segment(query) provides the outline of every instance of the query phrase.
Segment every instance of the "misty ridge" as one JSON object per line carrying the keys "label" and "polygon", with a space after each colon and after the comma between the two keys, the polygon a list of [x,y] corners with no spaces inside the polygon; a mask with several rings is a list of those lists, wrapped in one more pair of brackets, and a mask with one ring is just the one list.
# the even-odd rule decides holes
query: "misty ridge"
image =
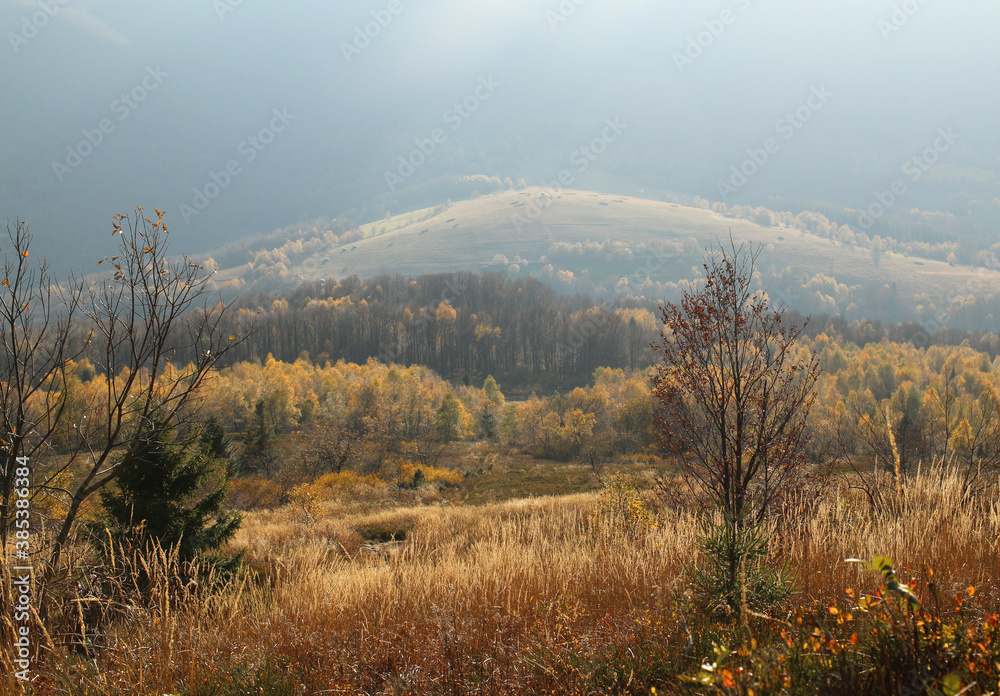
{"label": "misty ridge", "polygon": [[[0,6],[6,44],[0,55],[4,164],[0,192],[7,215],[28,221],[49,258],[91,272],[90,259],[100,258],[109,216],[138,204],[167,210],[175,252],[204,253],[233,241],[323,217],[349,219],[356,225],[468,195],[458,181],[475,175],[549,186],[568,168],[577,187],[654,198],[673,196],[800,211],[822,203],[866,212],[884,206],[892,220],[916,209],[954,216],[946,234],[987,236],[997,219],[997,102],[985,79],[998,64],[998,51],[988,34],[1000,11],[988,3],[846,2],[828,5],[740,0],[677,7],[636,0],[611,4],[578,1],[366,2],[349,7],[308,2],[290,7],[248,2],[186,2],[141,10],[127,3],[5,0]],[[583,155],[609,119],[629,128],[594,158]],[[912,161],[934,145],[940,128],[953,134],[948,150],[926,166]]]}

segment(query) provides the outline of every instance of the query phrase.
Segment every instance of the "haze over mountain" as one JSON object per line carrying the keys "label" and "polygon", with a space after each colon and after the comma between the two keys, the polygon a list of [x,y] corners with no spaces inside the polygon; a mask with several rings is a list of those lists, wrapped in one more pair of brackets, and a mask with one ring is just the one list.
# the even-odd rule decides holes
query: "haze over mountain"
{"label": "haze over mountain", "polygon": [[[766,203],[770,197],[864,208],[902,179],[906,188],[889,210],[944,210],[994,228],[1000,214],[998,107],[992,76],[1000,66],[1000,47],[993,36],[1000,16],[996,3],[847,0],[835,3],[743,0],[680,4],[651,0],[456,0],[270,3],[250,0],[176,0],[166,5],[106,0],[1,0],[0,121],[0,208],[5,218],[29,221],[39,250],[61,265],[76,264],[88,271],[105,252],[111,216],[138,204],[167,211],[174,252],[203,252],[236,239],[322,216],[347,216],[357,223],[446,201],[460,177],[482,175],[542,185],[568,175],[573,187],[655,197],[667,192],[744,204]],[[940,141],[939,128],[953,134],[915,181],[901,170],[905,163]],[[735,186],[731,170],[765,149],[772,150],[745,184]],[[589,156],[579,150],[602,137],[610,120],[621,132]],[[399,164],[419,147],[426,150],[411,173]]]}

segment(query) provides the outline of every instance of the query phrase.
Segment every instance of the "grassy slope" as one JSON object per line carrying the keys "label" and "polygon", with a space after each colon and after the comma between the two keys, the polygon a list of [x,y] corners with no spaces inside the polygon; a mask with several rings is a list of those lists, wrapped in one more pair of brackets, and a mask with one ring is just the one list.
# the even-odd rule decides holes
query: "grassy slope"
{"label": "grassy slope", "polygon": [[[497,253],[512,259],[518,255],[530,262],[529,269],[534,271],[552,243],[614,240],[644,242],[659,238],[672,239],[694,237],[703,248],[732,232],[736,239],[774,245],[764,256],[763,269],[787,267],[815,274],[832,272],[840,283],[869,285],[896,282],[900,298],[924,292],[939,300],[979,289],[1000,293],[1000,274],[886,253],[879,268],[875,267],[868,251],[835,245],[817,236],[780,226],[764,227],[749,221],[725,217],[715,212],[663,202],[582,191],[566,191],[551,200],[538,218],[517,229],[516,216],[525,217],[526,203],[536,200],[541,189],[508,192],[457,203],[435,215],[430,208],[364,226],[367,239],[326,248],[289,269],[304,280],[337,279],[350,275],[372,276],[384,272],[412,275],[442,271],[486,269]],[[676,266],[653,278],[663,281],[678,279]],[[588,263],[584,259],[576,269],[564,261],[556,266],[578,272]],[[220,282],[235,276],[239,271],[232,269],[220,273]],[[684,278],[692,276],[685,266]]]}

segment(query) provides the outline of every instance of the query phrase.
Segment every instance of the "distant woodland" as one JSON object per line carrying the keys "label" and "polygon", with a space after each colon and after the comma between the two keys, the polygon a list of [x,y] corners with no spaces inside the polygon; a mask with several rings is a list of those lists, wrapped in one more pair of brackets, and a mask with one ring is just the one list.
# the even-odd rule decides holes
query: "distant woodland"
{"label": "distant woodland", "polygon": [[[257,329],[226,357],[236,361],[262,360],[269,355],[282,362],[293,362],[304,356],[317,365],[342,360],[361,364],[372,358],[388,363],[427,366],[448,379],[480,381],[491,373],[519,394],[582,385],[598,367],[635,370],[649,366],[654,357],[648,347],[659,338],[659,302],[629,297],[599,303],[589,296],[561,294],[536,279],[512,279],[498,273],[447,273],[410,279],[399,276],[383,276],[372,279],[350,277],[330,288],[314,282],[280,295],[248,297],[240,300],[231,320],[233,332],[252,321]],[[806,323],[806,336],[826,334],[845,346],[891,341],[920,346],[966,344],[994,359],[1000,351],[1000,336],[993,332],[943,328],[933,331],[918,322],[891,324],[817,313]],[[954,323],[972,325],[979,302],[963,305]],[[792,310],[788,320],[801,323],[806,318]]]}

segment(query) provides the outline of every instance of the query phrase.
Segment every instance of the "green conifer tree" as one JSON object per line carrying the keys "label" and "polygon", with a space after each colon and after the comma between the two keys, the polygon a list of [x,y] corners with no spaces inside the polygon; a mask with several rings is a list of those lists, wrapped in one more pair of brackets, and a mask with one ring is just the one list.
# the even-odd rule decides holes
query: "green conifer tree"
{"label": "green conifer tree", "polygon": [[496,440],[498,436],[498,428],[496,419],[488,403],[484,403],[481,408],[479,416],[479,431],[482,438],[491,441]]}
{"label": "green conifer tree", "polygon": [[271,450],[274,443],[274,431],[273,424],[268,420],[266,404],[262,399],[256,403],[253,415],[243,441],[243,447],[235,472],[241,475],[252,473],[268,476],[272,474],[275,462]]}
{"label": "green conifer tree", "polygon": [[[241,515],[222,509],[228,482],[221,461],[204,450],[193,452],[173,442],[170,433],[159,431],[155,437],[142,444],[135,457],[135,465],[124,470],[117,480],[117,485],[100,492],[101,513],[98,520],[88,526],[92,537],[104,544],[109,542],[129,548],[146,548],[157,541],[163,548],[176,546],[181,561],[195,561],[218,549],[234,536],[241,522]],[[232,567],[238,562],[238,558],[221,565]]]}

